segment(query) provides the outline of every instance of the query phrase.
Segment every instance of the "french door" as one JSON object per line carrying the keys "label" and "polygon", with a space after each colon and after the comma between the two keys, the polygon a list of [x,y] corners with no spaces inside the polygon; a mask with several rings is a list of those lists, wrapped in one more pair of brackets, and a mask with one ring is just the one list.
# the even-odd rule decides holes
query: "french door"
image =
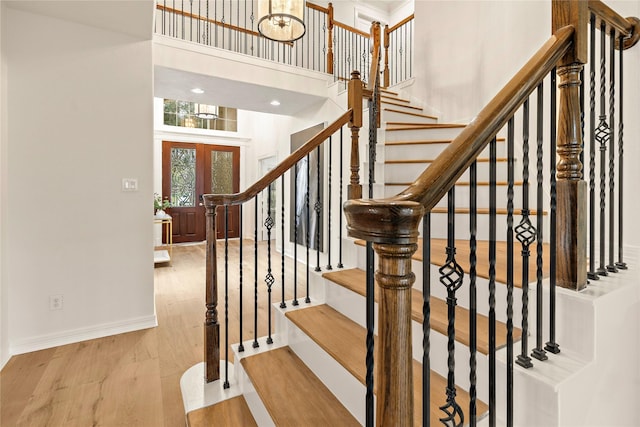
{"label": "french door", "polygon": [[[239,192],[239,173],[240,155],[238,147],[163,141],[162,158],[162,187],[163,197],[168,197],[172,205],[167,211],[173,218],[173,241],[177,243],[202,241],[206,239],[205,218],[205,210],[200,197],[204,194],[227,194]],[[228,238],[239,237],[239,207],[233,206],[229,208],[228,227]],[[225,238],[225,222],[224,207],[219,207],[216,218],[217,238]]]}

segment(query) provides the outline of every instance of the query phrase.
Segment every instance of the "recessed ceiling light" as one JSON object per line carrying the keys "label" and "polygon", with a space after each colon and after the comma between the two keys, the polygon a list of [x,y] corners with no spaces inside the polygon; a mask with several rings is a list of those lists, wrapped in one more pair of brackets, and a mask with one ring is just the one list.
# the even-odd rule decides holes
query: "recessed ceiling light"
{"label": "recessed ceiling light", "polygon": [[280,102],[276,100],[274,100],[269,103],[273,106],[279,106],[280,104]]}
{"label": "recessed ceiling light", "polygon": [[196,94],[203,94],[204,92],[204,90],[200,88],[194,88],[190,90],[192,91],[191,92],[195,93]]}

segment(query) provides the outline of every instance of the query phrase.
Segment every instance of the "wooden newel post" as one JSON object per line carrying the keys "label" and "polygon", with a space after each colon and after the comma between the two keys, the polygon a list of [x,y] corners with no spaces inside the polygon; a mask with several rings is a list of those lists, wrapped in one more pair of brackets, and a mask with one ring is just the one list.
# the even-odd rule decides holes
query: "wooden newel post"
{"label": "wooden newel post", "polygon": [[333,43],[333,38],[334,16],[334,11],[332,3],[328,3],[328,38],[327,63],[327,74],[333,74],[333,64],[334,60]]}
{"label": "wooden newel post", "polygon": [[220,336],[217,307],[218,303],[217,274],[216,227],[216,205],[206,205],[206,290],[205,299],[206,311],[204,329],[204,352],[205,374],[205,381],[210,382],[215,381],[220,379]]}
{"label": "wooden newel post", "polygon": [[362,126],[363,108],[362,110],[363,85],[359,71],[354,70],[351,74],[351,78],[348,87],[348,108],[353,110],[352,118],[349,124],[351,131],[351,151],[350,168],[351,172],[350,179],[350,183],[348,186],[348,200],[358,199],[362,197],[362,186],[360,183],[359,170],[360,166],[359,155],[359,131]]}
{"label": "wooden newel post", "polygon": [[556,143],[559,160],[557,167],[557,241],[556,245],[557,257],[557,266],[556,281],[559,286],[579,290],[586,286],[587,278],[586,254],[587,238],[586,226],[587,198],[587,185],[583,178],[580,154],[582,150],[581,107],[579,95],[580,85],[580,73],[587,58],[587,37],[588,3],[580,0],[552,0],[552,28],[554,32],[567,25],[575,27],[573,45],[559,63],[557,69],[559,92],[558,134]]}

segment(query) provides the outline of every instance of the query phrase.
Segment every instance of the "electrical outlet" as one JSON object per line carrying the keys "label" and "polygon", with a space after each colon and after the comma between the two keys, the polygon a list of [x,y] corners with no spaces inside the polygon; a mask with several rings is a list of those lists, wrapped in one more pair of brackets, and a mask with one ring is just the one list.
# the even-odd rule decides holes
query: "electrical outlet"
{"label": "electrical outlet", "polygon": [[64,300],[63,299],[63,295],[51,295],[49,298],[49,302],[50,310],[62,310],[63,308],[63,304]]}

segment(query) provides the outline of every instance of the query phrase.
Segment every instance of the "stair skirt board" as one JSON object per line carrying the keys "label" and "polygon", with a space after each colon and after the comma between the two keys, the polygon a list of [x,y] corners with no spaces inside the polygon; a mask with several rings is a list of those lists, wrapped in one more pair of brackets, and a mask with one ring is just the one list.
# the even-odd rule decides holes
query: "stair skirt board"
{"label": "stair skirt board", "polygon": [[[182,376],[180,380],[180,385],[185,413],[188,414],[199,409],[207,407],[228,399],[241,395],[242,391],[235,380],[235,371],[233,363],[228,363],[229,376],[232,387],[225,389],[223,385],[224,380],[220,380],[209,383],[204,383],[205,373],[205,366],[204,362],[200,362],[188,369]],[[223,359],[220,363],[220,372],[223,377],[226,363]]]}

